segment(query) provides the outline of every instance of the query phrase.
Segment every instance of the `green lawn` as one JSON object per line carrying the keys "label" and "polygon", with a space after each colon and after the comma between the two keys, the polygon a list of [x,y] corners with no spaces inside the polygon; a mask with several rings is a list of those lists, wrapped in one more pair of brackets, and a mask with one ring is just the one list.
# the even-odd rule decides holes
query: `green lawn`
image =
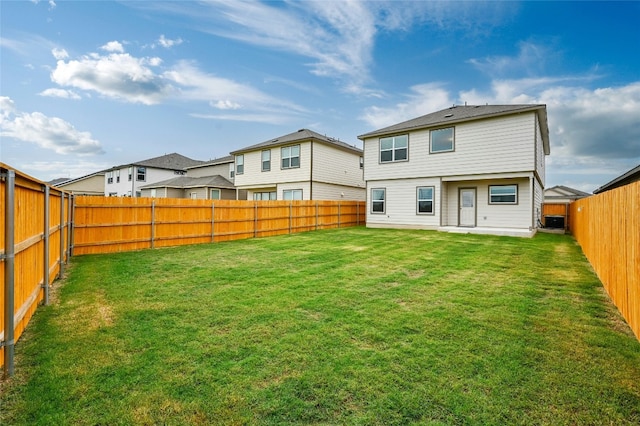
{"label": "green lawn", "polygon": [[73,258],[68,278],[56,292],[54,304],[41,308],[16,348],[16,377],[3,385],[0,423],[13,425],[272,424],[476,424],[480,425],[545,424],[640,424],[640,345],[607,297],[576,242],[570,236],[541,234],[532,239],[450,234],[426,231],[349,228],[226,243]]}

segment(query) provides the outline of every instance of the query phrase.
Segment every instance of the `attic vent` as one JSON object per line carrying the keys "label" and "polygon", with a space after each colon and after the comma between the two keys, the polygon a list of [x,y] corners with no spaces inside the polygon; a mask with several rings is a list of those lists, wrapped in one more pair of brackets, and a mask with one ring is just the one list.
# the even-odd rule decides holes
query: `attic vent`
{"label": "attic vent", "polygon": [[453,114],[451,113],[449,114],[447,114],[443,117],[448,118],[453,116]]}
{"label": "attic vent", "polygon": [[306,130],[303,128],[304,129],[299,129],[298,132],[302,132]]}
{"label": "attic vent", "polygon": [[277,137],[275,140],[274,138],[271,142],[273,143],[278,141]]}

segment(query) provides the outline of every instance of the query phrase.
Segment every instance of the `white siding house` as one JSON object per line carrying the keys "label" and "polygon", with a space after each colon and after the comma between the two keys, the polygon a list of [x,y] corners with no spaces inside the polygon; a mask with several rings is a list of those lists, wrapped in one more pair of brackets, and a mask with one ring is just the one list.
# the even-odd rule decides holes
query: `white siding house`
{"label": "white siding house", "polygon": [[302,129],[296,132],[238,150],[231,153],[235,159],[235,185],[239,191],[246,191],[246,199],[261,200],[285,200],[289,199],[312,200],[365,200],[366,194],[361,163],[363,152],[358,148],[332,138],[327,137],[307,129]]}
{"label": "white siding house", "polygon": [[532,236],[539,225],[545,178],[545,156],[549,154],[549,138],[545,105],[488,105],[484,106],[456,106],[358,136],[364,144],[364,173],[367,189],[367,227],[397,227],[435,229],[456,232],[469,232]]}
{"label": "white siding house", "polygon": [[142,196],[142,186],[166,180],[179,176],[185,175],[187,167],[202,164],[202,161],[194,160],[176,153],[173,153],[137,162],[113,167],[104,171],[105,175],[104,196],[125,196],[138,197]]}

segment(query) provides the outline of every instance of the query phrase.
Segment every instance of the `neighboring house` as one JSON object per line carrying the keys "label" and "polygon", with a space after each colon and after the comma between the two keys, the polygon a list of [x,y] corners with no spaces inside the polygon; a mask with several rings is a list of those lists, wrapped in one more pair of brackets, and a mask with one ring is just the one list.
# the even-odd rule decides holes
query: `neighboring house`
{"label": "neighboring house", "polygon": [[540,222],[545,178],[545,156],[550,153],[546,105],[495,105],[467,106],[455,106],[358,136],[364,142],[364,175],[367,187],[367,226],[431,229],[455,232],[467,232],[522,236],[533,236]]}
{"label": "neighboring house", "polygon": [[307,129],[302,129],[296,132],[238,150],[231,153],[235,158],[235,184],[238,190],[247,190],[247,199],[262,200],[365,200],[366,196],[362,165],[362,150],[356,147]]}
{"label": "neighboring house", "polygon": [[640,164],[625,173],[617,177],[609,182],[605,184],[593,191],[594,195],[600,193],[610,190],[632,183],[636,181],[640,181]]}
{"label": "neighboring house", "polygon": [[578,199],[584,198],[590,196],[591,194],[572,188],[560,185],[558,185],[544,190],[544,203],[553,204],[568,204]]}
{"label": "neighboring house", "polygon": [[208,199],[228,199],[233,200],[237,199],[236,190],[233,184],[222,176],[216,175],[214,176],[195,177],[181,176],[140,187],[142,197]]}
{"label": "neighboring house", "polygon": [[105,192],[105,171],[100,171],[88,175],[73,179],[57,179],[54,181],[50,182],[51,185],[76,195],[94,195],[103,196]]}
{"label": "neighboring house", "polygon": [[113,167],[104,171],[105,172],[104,183],[104,195],[111,196],[127,196],[140,197],[142,194],[141,187],[154,183],[170,179],[175,177],[187,175],[186,168],[197,165],[202,164],[202,161],[194,160],[176,153],[172,153],[158,157],[123,165]]}

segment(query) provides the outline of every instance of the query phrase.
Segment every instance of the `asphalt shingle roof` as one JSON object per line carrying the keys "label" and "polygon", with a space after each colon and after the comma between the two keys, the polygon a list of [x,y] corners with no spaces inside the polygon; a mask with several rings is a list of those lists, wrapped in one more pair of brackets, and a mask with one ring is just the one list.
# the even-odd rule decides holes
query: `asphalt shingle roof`
{"label": "asphalt shingle roof", "polygon": [[266,148],[273,147],[309,140],[313,140],[347,150],[361,154],[362,150],[354,146],[336,139],[322,135],[314,131],[307,129],[300,129],[298,131],[272,139],[231,152],[232,155]]}
{"label": "asphalt shingle roof", "polygon": [[142,186],[141,189],[156,188],[164,187],[179,188],[211,187],[233,189],[236,187],[230,181],[219,175],[212,175],[214,176],[194,177],[182,176]]}

